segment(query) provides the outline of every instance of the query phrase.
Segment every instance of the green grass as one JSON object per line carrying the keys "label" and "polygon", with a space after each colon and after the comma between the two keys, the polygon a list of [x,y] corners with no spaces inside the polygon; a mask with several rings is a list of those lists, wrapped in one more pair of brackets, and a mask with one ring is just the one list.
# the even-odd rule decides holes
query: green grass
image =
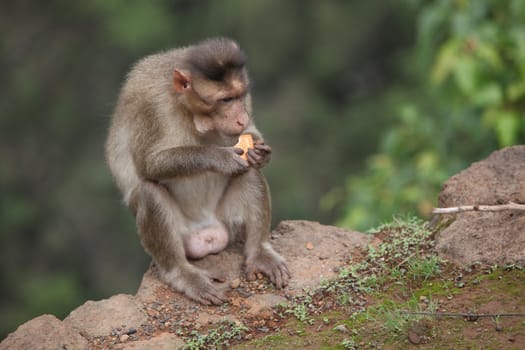
{"label": "green grass", "polygon": [[[417,330],[431,346],[427,348],[424,342],[418,346],[425,349],[464,349],[469,346],[476,348],[475,340],[464,341],[461,330],[469,326],[463,319],[439,319],[426,315],[412,314],[423,311],[432,313],[438,309],[437,299],[451,300],[488,281],[495,295],[504,295],[519,305],[525,303],[522,290],[525,282],[525,270],[518,266],[494,267],[490,270],[460,271],[453,269],[433,252],[433,234],[424,222],[416,218],[396,219],[371,231],[383,240],[375,246],[370,246],[362,260],[352,261],[341,267],[337,279],[324,282],[317,289],[305,290],[303,294],[295,297],[289,303],[277,307],[277,313],[285,320],[279,332],[248,341],[237,341],[236,349],[373,349],[386,347],[392,349],[411,347],[406,335]],[[231,340],[235,343],[246,330],[233,328],[230,323],[225,329],[211,330],[206,335],[194,334],[187,341],[204,349],[219,349]],[[495,296],[482,292],[468,300],[474,310]],[[525,322],[505,329],[509,331],[524,333]],[[332,301],[335,307],[327,311],[317,306],[320,302]],[[495,327],[505,321],[497,318],[488,327]],[[480,342],[491,343],[494,348],[495,341],[480,338]]]}

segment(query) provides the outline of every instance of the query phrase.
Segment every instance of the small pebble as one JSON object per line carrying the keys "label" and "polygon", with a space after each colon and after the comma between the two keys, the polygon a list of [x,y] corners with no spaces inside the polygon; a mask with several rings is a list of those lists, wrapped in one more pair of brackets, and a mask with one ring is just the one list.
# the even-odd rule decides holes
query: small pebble
{"label": "small pebble", "polygon": [[472,315],[468,315],[465,319],[467,321],[471,322],[475,322],[477,321],[479,317],[476,315],[474,314],[470,314]]}
{"label": "small pebble", "polygon": [[236,289],[240,286],[241,282],[242,281],[238,278],[237,278],[232,281],[231,280],[230,286],[232,289]]}
{"label": "small pebble", "polygon": [[120,342],[126,342],[129,338],[130,337],[126,334],[124,334],[120,336]]}
{"label": "small pebble", "polygon": [[267,333],[271,330],[267,327],[259,327],[261,328],[257,328],[257,330],[263,333]]}
{"label": "small pebble", "polygon": [[345,325],[339,325],[335,327],[334,326],[334,330],[344,333],[348,333],[348,329],[347,328]]}
{"label": "small pebble", "polygon": [[312,242],[308,242],[306,245],[306,249],[311,250],[315,247],[314,246]]}
{"label": "small pebble", "polygon": [[262,273],[258,272],[257,275],[257,279],[262,280],[264,276],[263,275]]}
{"label": "small pebble", "polygon": [[419,335],[415,332],[413,330],[409,330],[408,333],[408,338],[409,342],[415,345],[416,345],[420,344],[422,340],[420,335]]}
{"label": "small pebble", "polygon": [[131,328],[124,333],[128,335],[129,335],[137,333],[137,330],[135,328]]}

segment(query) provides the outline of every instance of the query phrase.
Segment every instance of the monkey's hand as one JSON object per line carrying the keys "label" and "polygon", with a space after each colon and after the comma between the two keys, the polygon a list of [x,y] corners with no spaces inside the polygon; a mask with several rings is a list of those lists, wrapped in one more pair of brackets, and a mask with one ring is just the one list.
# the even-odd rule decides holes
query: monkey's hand
{"label": "monkey's hand", "polygon": [[255,256],[246,260],[246,277],[248,281],[253,281],[257,278],[256,273],[260,272],[269,277],[272,283],[279,289],[287,286],[290,275],[285,260],[268,245],[263,245],[259,253]]}
{"label": "monkey's hand", "polygon": [[266,145],[263,140],[258,140],[254,142],[254,148],[248,149],[247,154],[247,158],[249,165],[258,169],[263,167],[270,162],[272,150],[270,146]]}
{"label": "monkey's hand", "polygon": [[233,176],[237,176],[242,174],[248,171],[250,165],[245,159],[241,158],[243,151],[242,149],[234,147],[221,147],[222,152],[222,156],[216,167],[216,171],[229,175]]}

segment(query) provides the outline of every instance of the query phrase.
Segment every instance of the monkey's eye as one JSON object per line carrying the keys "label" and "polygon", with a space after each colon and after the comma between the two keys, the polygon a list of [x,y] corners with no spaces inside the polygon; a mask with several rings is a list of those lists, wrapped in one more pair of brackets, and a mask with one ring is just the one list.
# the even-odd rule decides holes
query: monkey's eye
{"label": "monkey's eye", "polygon": [[235,99],[232,97],[228,97],[220,99],[220,102],[227,103],[232,101]]}

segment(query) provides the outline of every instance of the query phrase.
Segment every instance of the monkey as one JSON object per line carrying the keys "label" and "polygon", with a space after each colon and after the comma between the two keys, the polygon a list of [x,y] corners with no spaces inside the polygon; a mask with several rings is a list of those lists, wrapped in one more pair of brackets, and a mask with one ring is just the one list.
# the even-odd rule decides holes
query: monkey
{"label": "monkey", "polygon": [[[271,161],[272,150],[254,124],[246,55],[237,42],[229,38],[217,37],[203,40],[197,44],[173,49],[148,56],[138,61],[129,72],[120,92],[111,120],[105,147],[106,161],[123,199],[134,215],[141,243],[158,268],[160,278],[175,290],[204,305],[219,305],[228,301],[225,293],[214,285],[213,281],[225,281],[222,277],[196,267],[192,261],[223,250],[239,236],[243,242],[244,270],[248,281],[254,280],[259,272],[266,275],[279,290],[287,286],[290,276],[286,261],[270,245],[271,206],[270,191],[261,169]],[[242,133],[252,134],[255,146],[246,153],[246,160],[240,157],[244,150],[233,147]]]}

